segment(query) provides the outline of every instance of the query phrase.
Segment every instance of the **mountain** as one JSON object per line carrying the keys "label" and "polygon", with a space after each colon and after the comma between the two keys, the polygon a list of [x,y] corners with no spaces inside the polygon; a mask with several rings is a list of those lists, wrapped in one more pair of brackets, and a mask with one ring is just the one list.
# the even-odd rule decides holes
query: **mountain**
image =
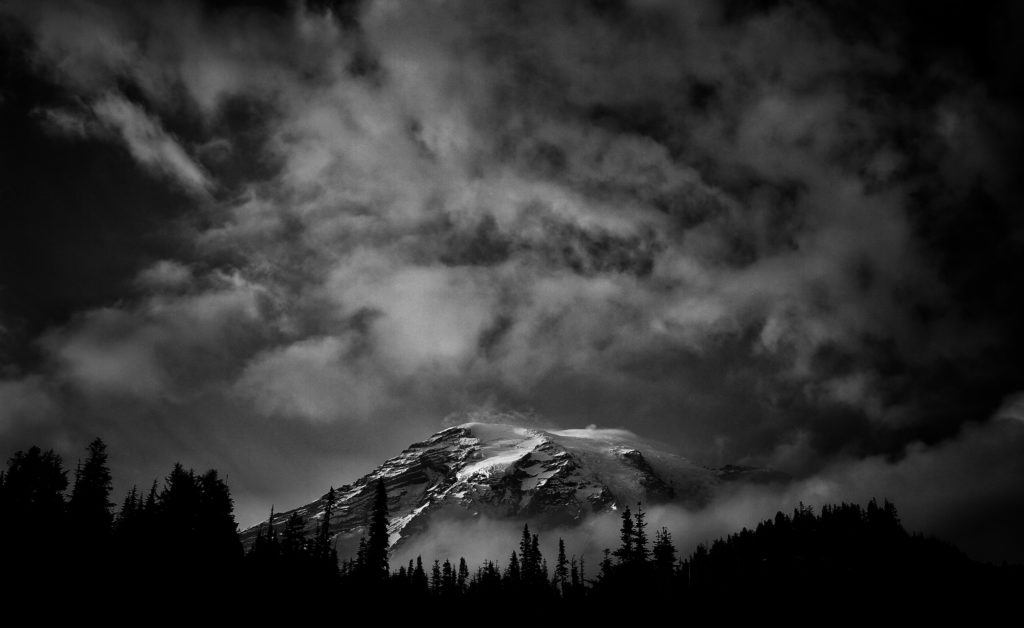
{"label": "mountain", "polygon": [[[388,494],[390,539],[393,547],[427,528],[431,519],[442,514],[447,517],[518,518],[540,527],[572,523],[592,513],[616,509],[621,505],[673,503],[697,507],[707,502],[723,484],[738,481],[768,482],[782,479],[782,473],[733,465],[720,468],[702,467],[676,454],[668,453],[626,431],[611,429],[548,430],[505,424],[467,423],[443,430],[401,452],[355,482],[337,489],[330,527],[341,557],[350,556],[365,531],[376,481],[383,480]],[[312,537],[324,513],[326,495],[308,505],[273,515],[272,524],[278,530],[295,511],[307,519],[307,532]],[[263,523],[242,531],[242,543],[250,547]]]}

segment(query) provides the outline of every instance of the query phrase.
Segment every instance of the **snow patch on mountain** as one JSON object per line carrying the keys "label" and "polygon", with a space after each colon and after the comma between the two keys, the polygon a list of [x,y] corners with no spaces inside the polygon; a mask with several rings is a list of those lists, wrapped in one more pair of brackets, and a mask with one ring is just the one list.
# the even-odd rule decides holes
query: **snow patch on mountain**
{"label": "snow patch on mountain", "polygon": [[[661,450],[626,430],[593,428],[548,430],[517,425],[471,422],[447,428],[411,446],[350,485],[340,487],[336,495],[330,527],[341,557],[349,555],[365,532],[375,483],[383,479],[388,494],[390,541],[394,546],[425,530],[435,517],[514,519],[528,520],[535,526],[573,524],[592,514],[616,510],[620,505],[674,503],[696,508],[708,502],[723,484],[738,480],[769,480],[778,478],[767,471],[735,466],[714,469],[698,465],[681,456]],[[311,535],[325,512],[326,495],[309,505],[274,515],[271,525],[278,528],[296,511],[305,518]],[[243,544],[251,544],[260,525],[242,531]]]}

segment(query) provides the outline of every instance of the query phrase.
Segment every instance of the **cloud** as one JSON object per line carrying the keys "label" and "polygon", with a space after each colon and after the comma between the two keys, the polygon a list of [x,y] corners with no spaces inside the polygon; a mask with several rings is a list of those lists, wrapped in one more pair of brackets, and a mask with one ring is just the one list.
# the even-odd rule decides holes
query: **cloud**
{"label": "cloud", "polygon": [[234,373],[237,366],[263,332],[257,329],[261,319],[261,293],[258,287],[228,276],[213,277],[207,291],[185,295],[153,296],[133,308],[102,308],[84,313],[65,328],[51,332],[41,342],[54,363],[59,376],[90,395],[121,395],[154,401],[172,400],[182,395],[189,396]]}
{"label": "cloud", "polygon": [[159,397],[167,385],[166,376],[153,354],[154,345],[159,342],[159,328],[134,327],[130,316],[115,310],[100,310],[89,315],[81,332],[54,343],[55,352],[71,379],[84,388],[98,392],[119,392],[148,397]]}
{"label": "cloud", "polygon": [[282,14],[177,2],[137,8],[97,1],[72,6],[21,1],[2,10],[28,34],[32,62],[61,95],[38,109],[37,121],[66,134],[123,145],[142,168],[192,197],[179,247],[142,261],[125,297],[60,320],[43,334],[46,375],[93,400],[117,399],[262,420],[292,418],[289,429],[348,430],[382,458],[401,446],[411,424],[428,433],[447,415],[475,407],[531,407],[553,423],[614,425],[679,444],[698,460],[776,465],[811,478],[852,459],[896,472],[880,460],[956,438],[1018,384],[1016,364],[1020,302],[1012,297],[1019,222],[1011,217],[1017,190],[1008,166],[1020,132],[1003,91],[989,88],[985,74],[902,47],[921,25],[907,12],[845,19],[841,8],[793,2],[754,10],[704,2],[582,3],[366,2],[351,23],[297,4]]}
{"label": "cloud", "polygon": [[481,336],[497,316],[498,294],[486,278],[468,269],[406,265],[394,268],[394,260],[363,252],[340,262],[330,276],[331,299],[337,302],[343,314],[351,316],[363,311],[380,312],[370,323],[376,349],[400,374],[411,374],[420,369],[460,369],[476,356]]}
{"label": "cloud", "polygon": [[167,133],[158,122],[153,119],[137,106],[119,95],[107,94],[93,104],[92,109],[99,120],[116,130],[135,159],[144,166],[171,178],[192,192],[203,193],[209,190],[212,184],[200,166],[193,161],[176,139]]}
{"label": "cloud", "polygon": [[249,363],[237,384],[238,392],[254,401],[260,410],[271,415],[283,415],[316,421],[361,420],[387,405],[386,381],[381,381],[380,374],[359,363],[359,357],[351,343],[336,337],[306,339],[286,347],[270,351],[255,358]]}
{"label": "cloud", "polygon": [[1009,530],[1019,527],[1024,519],[1024,503],[1018,491],[1024,476],[1021,454],[1024,450],[1024,431],[1017,421],[996,418],[985,423],[966,425],[956,438],[930,446],[919,442],[910,444],[898,459],[890,460],[882,456],[836,462],[817,476],[800,482],[784,495],[784,503],[792,504],[795,499],[818,505],[842,500],[864,502],[873,497],[890,499],[898,506],[904,523],[909,529],[935,535],[951,541],[976,558],[995,562],[1024,559],[1024,545],[1010,539]]}
{"label": "cloud", "polygon": [[138,273],[136,281],[142,287],[156,291],[186,288],[192,283],[192,270],[182,263],[171,260],[162,260],[142,270]]}
{"label": "cloud", "polygon": [[38,115],[47,127],[66,136],[78,139],[112,134],[120,139],[136,161],[153,174],[166,178],[192,194],[204,196],[213,189],[214,184],[202,166],[194,160],[182,146],[179,140],[165,130],[159,121],[148,114],[138,105],[117,93],[107,93],[95,99],[89,108],[88,112],[65,108],[52,108],[40,110]]}
{"label": "cloud", "polygon": [[[1024,473],[1021,455],[1024,450],[1024,430],[1018,422],[997,419],[968,427],[955,439],[935,446],[913,443],[897,461],[880,457],[840,460],[819,474],[787,484],[738,486],[725,490],[709,504],[696,511],[673,505],[646,505],[648,532],[666,527],[682,557],[688,556],[697,546],[754,526],[779,511],[790,512],[802,503],[815,508],[844,501],[865,504],[872,499],[893,501],[907,530],[932,535],[954,543],[975,559],[994,562],[1024,560],[1024,544],[1010,538],[1024,521],[1024,501],[1019,492]],[[490,559],[506,565],[508,555],[515,547],[523,522],[495,521],[484,518],[440,516],[421,536],[410,538],[394,552],[396,565],[422,554],[425,561],[465,556],[472,565]],[[565,540],[568,552],[583,556],[595,569],[604,548],[614,549],[618,545],[619,515],[613,512],[593,515],[575,525],[551,528],[534,527],[543,540],[542,551],[553,556],[559,537]]]}
{"label": "cloud", "polygon": [[11,434],[26,424],[35,425],[52,422],[59,412],[59,404],[43,379],[37,376],[31,376],[19,379],[0,379],[0,434]]}

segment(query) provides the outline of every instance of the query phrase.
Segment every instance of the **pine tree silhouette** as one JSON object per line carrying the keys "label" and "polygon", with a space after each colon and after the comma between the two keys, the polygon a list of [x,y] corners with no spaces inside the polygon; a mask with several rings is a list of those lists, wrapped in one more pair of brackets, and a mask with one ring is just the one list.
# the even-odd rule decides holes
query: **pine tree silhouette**
{"label": "pine tree silhouette", "polygon": [[620,564],[630,564],[634,558],[634,524],[630,509],[626,506],[622,512],[621,516],[620,539],[620,547],[612,554],[618,558]]}
{"label": "pine tree silhouette", "polygon": [[233,510],[233,501],[228,487],[215,470],[209,470],[196,478],[198,493],[196,528],[196,540],[197,548],[211,572],[223,576],[225,570],[233,570],[238,566],[243,554]]}
{"label": "pine tree silhouette", "polygon": [[307,553],[308,548],[305,530],[306,520],[297,510],[290,515],[285,524],[281,537],[281,551],[283,556],[288,560],[292,562],[301,562],[302,557]]}
{"label": "pine tree silhouette", "polygon": [[383,480],[377,480],[374,490],[374,496],[370,518],[368,537],[365,552],[367,575],[372,580],[383,580],[387,578],[389,569],[388,558],[389,541],[388,524],[388,497]]}
{"label": "pine tree silhouette", "polygon": [[522,580],[522,571],[520,566],[520,562],[515,551],[513,551],[510,556],[509,563],[505,576],[509,588],[516,589],[520,584]]}
{"label": "pine tree silhouette", "polygon": [[68,485],[67,474],[63,468],[61,457],[51,450],[43,451],[38,447],[32,447],[27,451],[18,451],[10,460],[0,488],[0,552],[5,572],[13,577],[6,593],[13,596],[19,591],[32,591],[50,581],[54,567],[59,564],[62,548],[56,540],[61,538],[65,528],[65,509],[64,492]]}
{"label": "pine tree silhouette", "polygon": [[75,531],[79,542],[96,546],[105,544],[111,528],[113,503],[109,502],[112,489],[112,478],[107,462],[106,446],[101,439],[97,438],[88,445],[86,462],[77,468],[76,479],[68,505],[69,522]]}
{"label": "pine tree silhouette", "polygon": [[412,575],[412,587],[415,594],[424,595],[427,593],[429,585],[427,576],[424,569],[421,556],[417,556],[415,568]]}
{"label": "pine tree silhouette", "polygon": [[559,538],[558,547],[558,552],[553,584],[564,595],[569,576],[568,562],[566,556],[564,539]]}
{"label": "pine tree silhouette", "polygon": [[[151,600],[154,591],[179,605],[222,602],[241,590],[264,605],[277,599],[294,610],[296,601],[331,596],[330,609],[345,608],[352,602],[458,602],[472,608],[525,602],[537,611],[557,608],[569,613],[605,608],[603,601],[623,601],[659,605],[667,609],[707,610],[738,599],[751,603],[778,600],[795,592],[822,603],[848,603],[852,594],[865,602],[913,605],[916,609],[938,600],[1011,598],[1024,582],[1024,570],[974,563],[950,545],[905,532],[895,506],[872,500],[864,507],[853,504],[824,504],[818,512],[806,505],[699,546],[684,561],[677,561],[671,534],[665,526],[655,531],[652,548],[647,549],[646,514],[640,504],[633,512],[626,507],[620,528],[620,546],[613,553],[606,549],[594,582],[587,580],[583,556],[567,558],[569,548],[559,539],[553,579],[550,582],[538,535],[526,524],[504,571],[493,561],[485,561],[474,570],[463,559],[435,558],[429,575],[425,573],[421,556],[401,567],[395,576],[387,573],[387,492],[381,482],[374,486],[368,538],[362,539],[358,556],[343,563],[339,576],[335,549],[330,548],[330,520],[336,506],[333,487],[326,496],[314,538],[306,539],[307,527],[301,511],[276,516],[272,507],[243,563],[228,484],[214,470],[199,474],[175,464],[160,490],[155,482],[145,499],[135,485],[127,493],[111,529],[109,552],[99,552],[86,561],[55,542],[73,522],[90,520],[86,512],[105,520],[110,531],[109,471],[106,470],[105,448],[97,440],[90,446],[90,456],[77,468],[75,487],[65,505],[67,475],[55,453],[33,448],[13,455],[6,470],[0,470],[0,549],[4,568],[17,581],[4,589],[5,601],[19,592],[45,590],[64,599],[88,592],[121,591],[128,599]],[[53,579],[54,569],[65,569],[74,576],[66,588]]]}
{"label": "pine tree silhouette", "polygon": [[[337,550],[331,545],[331,519],[333,515],[334,504],[336,499],[336,493],[332,485],[324,499],[324,510],[318,526],[316,539],[314,547],[314,556],[327,578],[332,580],[338,575],[338,561]],[[411,563],[409,572],[411,573]]]}
{"label": "pine tree silhouette", "polygon": [[647,536],[646,529],[646,514],[642,509],[642,505],[638,503],[634,519],[632,535],[632,561],[639,566],[643,566],[648,560]]}
{"label": "pine tree silhouette", "polygon": [[469,569],[464,557],[460,557],[457,575],[457,590],[459,594],[465,594],[469,576]]}
{"label": "pine tree silhouette", "polygon": [[442,573],[439,560],[435,559],[431,570],[430,585],[431,593],[436,597],[440,596],[442,591]]}
{"label": "pine tree silhouette", "polygon": [[676,550],[672,543],[671,535],[667,528],[663,527],[656,532],[655,541],[652,551],[655,569],[658,577],[664,580],[671,577],[674,567],[676,559]]}

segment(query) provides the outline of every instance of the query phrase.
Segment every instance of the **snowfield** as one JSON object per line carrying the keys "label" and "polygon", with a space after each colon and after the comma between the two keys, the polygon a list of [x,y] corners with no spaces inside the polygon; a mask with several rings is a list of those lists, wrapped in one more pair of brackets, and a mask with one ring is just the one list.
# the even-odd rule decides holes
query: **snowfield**
{"label": "snowfield", "polygon": [[[616,510],[624,505],[674,502],[695,507],[707,502],[723,484],[740,479],[770,481],[780,477],[764,470],[732,466],[716,469],[700,466],[681,456],[667,452],[625,430],[595,428],[551,430],[503,424],[467,423],[440,431],[390,459],[360,479],[337,490],[331,527],[340,556],[347,556],[365,530],[374,484],[383,479],[389,496],[390,539],[393,546],[426,529],[433,516],[511,518],[526,520],[537,526],[570,524],[592,513]],[[295,511],[307,518],[307,526],[311,535],[323,516],[326,497],[294,510],[275,514],[272,523],[278,529]],[[259,525],[242,532],[243,543],[247,545],[254,539]]]}

